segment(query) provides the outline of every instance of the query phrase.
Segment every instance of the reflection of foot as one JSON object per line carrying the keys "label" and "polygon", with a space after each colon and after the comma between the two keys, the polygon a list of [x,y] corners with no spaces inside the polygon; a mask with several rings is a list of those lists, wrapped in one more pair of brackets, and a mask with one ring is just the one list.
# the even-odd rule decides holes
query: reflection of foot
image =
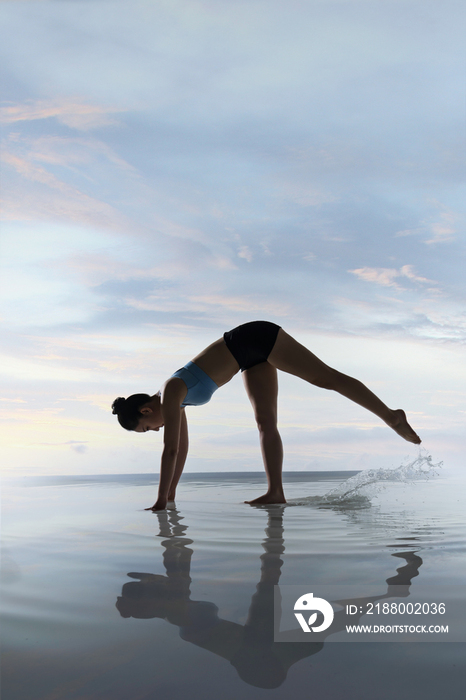
{"label": "reflection of foot", "polygon": [[419,437],[407,422],[405,411],[398,409],[392,411],[392,417],[387,423],[393,430],[403,438],[408,441],[415,444],[420,444],[421,440]]}
{"label": "reflection of foot", "polygon": [[274,494],[270,493],[267,493],[262,496],[250,501],[245,501],[246,504],[258,505],[265,504],[282,504],[287,503],[283,493]]}

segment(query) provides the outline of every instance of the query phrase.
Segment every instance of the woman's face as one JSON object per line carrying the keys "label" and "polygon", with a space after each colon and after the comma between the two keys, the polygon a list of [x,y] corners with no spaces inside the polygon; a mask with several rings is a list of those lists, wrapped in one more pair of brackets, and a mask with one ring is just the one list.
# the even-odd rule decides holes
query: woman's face
{"label": "woman's face", "polygon": [[150,431],[159,431],[160,428],[163,427],[163,419],[159,417],[153,412],[143,414],[141,418],[135,431],[140,433]]}

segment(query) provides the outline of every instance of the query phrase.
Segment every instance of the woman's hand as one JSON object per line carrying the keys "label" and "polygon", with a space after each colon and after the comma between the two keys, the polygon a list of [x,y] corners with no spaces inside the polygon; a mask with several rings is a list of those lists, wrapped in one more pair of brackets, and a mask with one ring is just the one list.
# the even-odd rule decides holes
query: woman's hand
{"label": "woman's hand", "polygon": [[187,423],[184,410],[180,407],[187,390],[185,384],[177,378],[172,378],[167,382],[163,391],[161,404],[164,423],[164,445],[162,453],[158,495],[157,501],[152,507],[144,510],[158,511],[166,509],[168,501],[174,499],[175,489],[182,472],[188,448]]}
{"label": "woman's hand", "polygon": [[157,511],[166,509],[167,504],[168,500],[167,498],[161,498],[159,497],[156,502],[153,506],[145,509],[143,510],[150,511]]}

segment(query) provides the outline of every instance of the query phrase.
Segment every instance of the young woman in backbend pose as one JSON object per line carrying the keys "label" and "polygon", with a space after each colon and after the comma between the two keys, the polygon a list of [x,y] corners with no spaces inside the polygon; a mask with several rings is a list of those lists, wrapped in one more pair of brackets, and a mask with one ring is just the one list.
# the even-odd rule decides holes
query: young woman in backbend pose
{"label": "young woman in backbend pose", "polygon": [[277,370],[285,371],[319,387],[336,391],[375,414],[404,439],[417,445],[422,441],[408,423],[404,411],[390,409],[361,382],[329,367],[277,325],[266,321],[257,321],[244,324],[226,333],[170,377],[156,395],[136,394],[127,399],[117,398],[111,407],[125,429],[140,432],[164,428],[164,445],[162,454],[158,497],[156,502],[149,510],[155,511],[165,509],[168,501],[174,501],[176,487],[182,473],[188,450],[188,431],[184,407],[206,404],[216,390],[228,382],[241,369],[247,393],[253,408],[259,432],[262,455],[268,481],[268,489],[265,495],[245,503],[258,504],[285,503],[282,478],[283,446],[277,427],[277,399],[278,391]]}

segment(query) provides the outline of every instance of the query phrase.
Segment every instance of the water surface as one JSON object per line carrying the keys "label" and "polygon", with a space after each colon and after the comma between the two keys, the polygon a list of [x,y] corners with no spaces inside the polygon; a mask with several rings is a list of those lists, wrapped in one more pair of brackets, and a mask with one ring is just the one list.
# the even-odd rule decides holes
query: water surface
{"label": "water surface", "polygon": [[234,700],[265,697],[330,700],[463,698],[465,680],[465,644],[441,643],[278,644],[273,642],[273,585],[345,584],[361,586],[361,595],[382,595],[391,581],[407,580],[411,594],[420,586],[464,585],[466,569],[464,481],[444,475],[425,458],[397,470],[368,470],[362,473],[287,473],[285,479],[288,506],[250,507],[242,502],[264,492],[264,474],[187,474],[181,483],[176,509],[155,514],[142,510],[155,501],[156,486],[153,477],[145,475],[28,478],[3,484],[3,671],[2,700],[89,700],[93,699],[134,700],[154,698]]}

